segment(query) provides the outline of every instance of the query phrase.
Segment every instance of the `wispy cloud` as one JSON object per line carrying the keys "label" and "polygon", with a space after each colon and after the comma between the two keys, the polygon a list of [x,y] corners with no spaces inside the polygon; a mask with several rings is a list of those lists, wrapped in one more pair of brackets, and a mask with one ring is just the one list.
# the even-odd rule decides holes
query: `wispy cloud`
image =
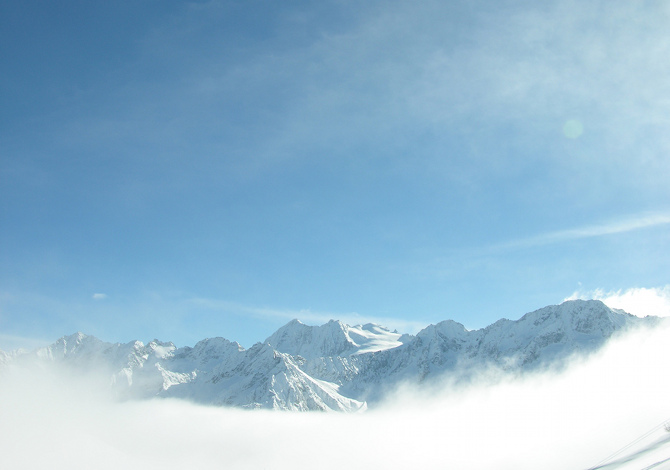
{"label": "wispy cloud", "polygon": [[310,309],[282,309],[252,306],[221,300],[196,297],[190,299],[186,302],[210,309],[224,311],[228,313],[250,315],[258,317],[288,320],[297,319],[305,323],[319,325],[332,320],[339,320],[350,325],[373,323],[392,329],[396,329],[400,332],[413,334],[426,327],[429,322],[413,321],[397,318],[362,315],[356,312],[330,312],[314,311]]}
{"label": "wispy cloud", "polygon": [[45,346],[46,345],[53,341],[53,339],[46,339],[40,338],[6,334],[0,334],[0,349],[7,351],[11,351],[17,349],[32,349]]}
{"label": "wispy cloud", "polygon": [[[547,6],[520,10],[503,2],[495,8],[464,8],[459,2],[390,2],[381,9],[371,6],[356,10],[356,21],[337,28],[320,18],[318,8],[307,10],[319,20],[304,26],[310,39],[284,48],[280,39],[274,49],[236,56],[236,60],[220,60],[221,47],[184,50],[183,36],[199,42],[197,34],[215,18],[229,15],[227,9],[216,1],[154,31],[145,44],[146,61],[169,58],[174,76],[167,76],[166,90],[151,84],[134,84],[139,88],[131,106],[136,114],[113,123],[123,132],[130,132],[162,142],[178,140],[180,145],[202,145],[197,141],[188,141],[194,126],[175,127],[164,119],[176,113],[206,129],[216,128],[219,135],[231,127],[234,132],[217,142],[209,142],[211,152],[231,151],[242,136],[244,149],[253,144],[253,151],[244,151],[249,166],[266,165],[279,158],[315,158],[327,149],[331,158],[339,148],[341,157],[358,144],[389,150],[409,144],[425,163],[433,153],[452,175],[459,169],[443,153],[420,147],[417,133],[432,129],[442,134],[474,127],[473,121],[494,120],[497,124],[522,123],[527,131],[536,121],[551,122],[559,135],[565,121],[585,112],[584,126],[637,142],[637,133],[648,124],[667,123],[668,103],[655,97],[667,95],[667,65],[666,8],[637,5],[563,1]],[[236,124],[240,116],[220,112],[240,105],[238,101],[257,103],[254,107],[265,111],[244,116],[249,121],[243,129]],[[295,20],[278,16],[275,33],[283,40],[295,34]],[[114,133],[105,124],[97,134],[76,129],[70,134],[83,135],[95,142]],[[500,153],[481,152],[490,160],[513,159]],[[503,165],[475,166],[471,172],[488,172]],[[621,158],[602,151],[611,165],[621,164]],[[601,28],[583,28],[583,24],[593,22]],[[207,41],[227,42],[224,35]],[[189,68],[178,62],[189,56]],[[264,139],[250,138],[262,130]],[[403,163],[409,156],[404,151],[399,154]],[[583,162],[573,162],[574,167],[586,168]],[[584,103],[589,103],[590,114],[583,111]],[[365,154],[357,151],[356,158],[365,158]]]}
{"label": "wispy cloud", "polygon": [[107,298],[108,297],[107,294],[101,293],[95,293],[92,295],[92,299],[97,300],[103,300]]}
{"label": "wispy cloud", "polygon": [[623,233],[668,224],[670,223],[670,214],[662,213],[657,214],[652,214],[640,215],[603,223],[570,229],[556,231],[519,239],[495,245],[491,248],[495,250],[507,250],[554,244],[575,240]]}

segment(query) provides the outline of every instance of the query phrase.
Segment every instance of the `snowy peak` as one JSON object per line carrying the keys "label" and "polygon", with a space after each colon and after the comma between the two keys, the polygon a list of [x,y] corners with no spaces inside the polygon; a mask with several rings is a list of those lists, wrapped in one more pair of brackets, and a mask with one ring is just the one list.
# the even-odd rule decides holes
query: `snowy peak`
{"label": "snowy peak", "polygon": [[615,312],[600,301],[592,300],[586,301],[574,300],[550,306],[528,313],[517,321],[501,320],[481,330],[474,332],[478,338],[478,353],[493,358],[500,363],[528,367],[550,362],[556,362],[575,352],[585,353],[596,349],[604,344],[615,332],[637,325],[652,325],[647,319],[642,319],[623,312]]}
{"label": "snowy peak", "polygon": [[322,326],[308,326],[296,320],[292,320],[267,339],[265,343],[270,345],[278,351],[308,359],[323,357],[346,356],[395,348],[403,344],[399,341],[401,334],[393,333],[381,326],[369,323],[364,325],[349,326],[339,321],[332,320]]}
{"label": "snowy peak", "polygon": [[209,338],[199,341],[193,348],[189,347],[180,348],[174,352],[174,360],[183,360],[197,364],[199,369],[208,370],[215,366],[218,363],[232,360],[245,350],[239,343],[230,341],[220,336],[215,338]]}
{"label": "snowy peak", "polygon": [[450,320],[446,320],[434,325],[430,325],[419,332],[416,336],[424,340],[436,337],[449,338],[463,338],[468,335],[468,330],[460,323]]}
{"label": "snowy peak", "polygon": [[503,328],[507,329],[512,328],[528,335],[536,336],[550,332],[554,332],[568,335],[572,337],[585,336],[604,338],[608,337],[618,330],[640,322],[639,318],[622,311],[614,311],[599,300],[571,300],[558,305],[553,305],[528,313],[516,322],[512,322]]}
{"label": "snowy peak", "polygon": [[43,348],[38,349],[33,353],[41,358],[50,359],[63,359],[75,355],[79,356],[96,354],[103,348],[105,343],[95,337],[86,335],[80,332],[67,336],[63,336],[51,345]]}
{"label": "snowy peak", "polygon": [[308,326],[297,320],[292,320],[264,341],[278,351],[296,356],[307,358],[347,355],[356,351],[357,345],[348,337],[346,325],[338,321],[332,320],[322,326]]}
{"label": "snowy peak", "polygon": [[218,357],[223,354],[241,352],[245,350],[239,343],[230,341],[221,337],[216,337],[214,338],[207,338],[198,342],[193,348],[187,347],[181,348],[180,350],[195,357],[206,358]]}

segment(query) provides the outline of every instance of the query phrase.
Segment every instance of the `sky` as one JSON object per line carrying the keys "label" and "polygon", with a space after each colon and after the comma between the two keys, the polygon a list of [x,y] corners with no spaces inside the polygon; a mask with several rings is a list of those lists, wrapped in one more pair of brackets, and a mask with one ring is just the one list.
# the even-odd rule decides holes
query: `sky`
{"label": "sky", "polygon": [[625,304],[637,314],[670,314],[670,190],[670,81],[670,5],[663,1],[434,1],[304,2],[136,0],[112,2],[24,0],[0,5],[0,349],[41,346],[76,330],[113,342],[160,339],[184,346],[219,335],[249,347],[295,317],[310,325],[337,319],[353,324],[375,322],[410,334],[431,323],[453,318],[472,330],[571,298],[596,298]]}

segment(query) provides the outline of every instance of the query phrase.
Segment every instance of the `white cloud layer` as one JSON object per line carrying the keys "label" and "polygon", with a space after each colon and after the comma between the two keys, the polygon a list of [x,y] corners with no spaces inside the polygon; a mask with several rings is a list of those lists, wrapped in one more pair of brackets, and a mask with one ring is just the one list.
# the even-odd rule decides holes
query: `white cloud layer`
{"label": "white cloud layer", "polygon": [[665,372],[670,365],[667,349],[668,329],[621,338],[589,361],[576,361],[568,371],[560,374],[550,372],[495,383],[495,375],[486,376],[466,387],[404,388],[379,409],[354,415],[312,413],[252,412],[197,406],[185,402],[166,400],[142,402],[111,403],[104,398],[102,381],[86,385],[76,381],[69,387],[60,379],[0,374],[0,440],[3,444],[0,467],[16,469],[115,469],[123,467],[174,469],[284,469],[303,468],[336,469],[346,468],[423,469],[542,469],[589,468],[670,417],[670,404],[667,399],[670,380]]}
{"label": "white cloud layer", "polygon": [[602,289],[596,289],[592,291],[577,291],[565,300],[584,299],[593,299],[600,300],[610,307],[620,309],[637,316],[643,317],[650,315],[662,317],[670,317],[670,284],[661,287],[647,288],[633,288],[606,292]]}

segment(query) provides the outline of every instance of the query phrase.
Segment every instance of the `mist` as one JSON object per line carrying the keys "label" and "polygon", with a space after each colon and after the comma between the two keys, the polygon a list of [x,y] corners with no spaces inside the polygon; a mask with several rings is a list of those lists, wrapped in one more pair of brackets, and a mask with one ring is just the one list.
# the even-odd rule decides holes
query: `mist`
{"label": "mist", "polygon": [[323,469],[347,468],[562,469],[590,468],[670,416],[668,393],[670,389],[668,341],[670,331],[667,327],[628,334],[612,341],[604,350],[586,359],[573,359],[568,369],[503,378],[497,372],[483,373],[467,385],[451,385],[447,377],[443,383],[429,387],[405,386],[393,392],[379,407],[357,414],[249,411],[201,406],[178,400],[113,401],[103,374],[76,378],[63,371],[33,373],[14,368],[0,371],[0,468],[111,469],[129,465],[145,468],[262,469],[318,468]]}

